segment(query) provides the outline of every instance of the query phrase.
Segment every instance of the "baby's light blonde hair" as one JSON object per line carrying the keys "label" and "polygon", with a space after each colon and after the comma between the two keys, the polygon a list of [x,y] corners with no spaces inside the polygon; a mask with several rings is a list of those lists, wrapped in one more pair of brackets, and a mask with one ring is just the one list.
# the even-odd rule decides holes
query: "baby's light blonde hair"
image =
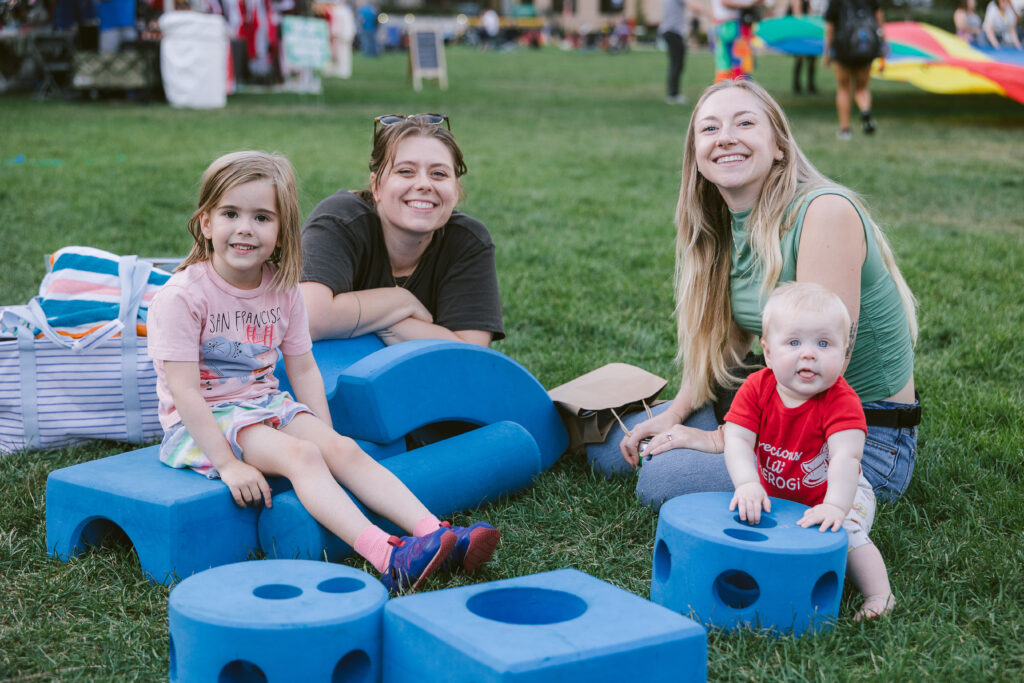
{"label": "baby's light blonde hair", "polygon": [[178,270],[199,262],[211,260],[213,253],[212,242],[203,235],[201,221],[203,215],[214,211],[226,193],[239,185],[260,180],[269,180],[274,188],[278,221],[278,246],[267,260],[278,267],[271,284],[272,288],[281,291],[298,286],[302,266],[300,214],[294,169],[286,157],[259,151],[239,151],[223,155],[211,163],[202,176],[197,208],[188,222],[188,228],[194,239],[194,244]]}
{"label": "baby's light blonde hair", "polygon": [[851,319],[847,308],[840,297],[830,290],[816,283],[791,281],[781,284],[770,294],[762,313],[762,339],[767,337],[781,314],[791,314],[799,312],[819,313],[823,318],[834,322],[845,352],[849,345],[850,337]]}

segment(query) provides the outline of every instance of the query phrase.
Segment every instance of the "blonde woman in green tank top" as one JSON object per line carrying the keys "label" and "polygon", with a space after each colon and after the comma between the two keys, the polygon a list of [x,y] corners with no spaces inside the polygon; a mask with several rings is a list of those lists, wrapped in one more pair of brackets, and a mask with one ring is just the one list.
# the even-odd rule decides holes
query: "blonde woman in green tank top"
{"label": "blonde woman in green tank top", "polygon": [[707,88],[694,109],[686,135],[680,193],[676,211],[676,286],[678,357],[682,372],[680,391],[652,417],[633,415],[624,422],[630,432],[614,429],[606,442],[587,449],[590,461],[606,474],[626,474],[642,464],[637,490],[644,503],[657,507],[668,498],[696,491],[732,490],[721,454],[721,404],[746,376],[745,362],[760,331],[761,310],[769,293],[782,281],[818,282],[841,297],[851,316],[850,351],[843,374],[864,403],[869,429],[862,466],[877,495],[887,498],[899,497],[908,485],[913,468],[920,411],[913,380],[913,345],[917,335],[915,300],[896,265],[888,242],[855,193],[824,177],[800,151],[778,102],[752,81],[723,81]]}

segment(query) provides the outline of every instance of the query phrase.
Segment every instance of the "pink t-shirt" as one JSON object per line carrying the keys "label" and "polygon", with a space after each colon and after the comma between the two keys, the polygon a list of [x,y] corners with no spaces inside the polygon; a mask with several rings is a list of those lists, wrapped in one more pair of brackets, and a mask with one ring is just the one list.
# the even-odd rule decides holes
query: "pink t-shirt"
{"label": "pink t-shirt", "polygon": [[757,435],[755,450],[761,482],[769,496],[791,500],[811,506],[822,503],[827,491],[828,456],[827,438],[837,432],[853,429],[867,431],[863,407],[856,393],[842,377],[831,387],[794,408],[784,406],[776,389],[777,381],[771,369],[765,368],[748,377],[736,394],[725,420],[750,430]]}
{"label": "pink t-shirt", "polygon": [[149,354],[156,370],[160,421],[165,430],[180,421],[167,385],[163,361],[199,362],[200,387],[208,404],[213,405],[262,397],[277,388],[278,382],[274,374],[279,349],[285,355],[301,355],[311,350],[312,344],[304,302],[297,287],[286,291],[275,291],[269,286],[275,269],[265,265],[260,286],[250,290],[234,288],[216,273],[210,262],[201,262],[175,274],[158,292],[150,307],[147,321]]}

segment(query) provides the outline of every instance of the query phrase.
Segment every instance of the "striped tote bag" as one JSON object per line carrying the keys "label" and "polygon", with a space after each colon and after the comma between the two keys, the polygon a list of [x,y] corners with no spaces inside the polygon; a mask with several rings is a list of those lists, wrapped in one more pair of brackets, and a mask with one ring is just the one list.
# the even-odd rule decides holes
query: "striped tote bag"
{"label": "striped tote bag", "polygon": [[27,449],[53,449],[93,438],[137,443],[153,439],[161,433],[157,413],[156,376],[146,350],[145,323],[149,300],[170,276],[135,256],[119,256],[87,247],[67,247],[49,257],[50,270],[40,286],[40,294],[24,306],[8,306],[0,310],[0,455]]}

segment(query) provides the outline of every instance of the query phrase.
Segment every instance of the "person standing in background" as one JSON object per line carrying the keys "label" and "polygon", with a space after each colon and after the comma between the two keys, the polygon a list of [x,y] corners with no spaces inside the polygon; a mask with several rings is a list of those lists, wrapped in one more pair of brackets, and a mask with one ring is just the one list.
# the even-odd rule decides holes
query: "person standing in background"
{"label": "person standing in background", "polygon": [[486,49],[497,49],[499,45],[500,23],[500,18],[497,12],[493,8],[489,8],[481,15],[481,24],[484,36],[483,47]]}
{"label": "person standing in background", "polygon": [[[869,88],[871,65],[875,58],[884,54],[884,17],[879,0],[830,0],[825,16],[826,25],[823,56],[823,64],[827,67],[834,63],[837,84],[836,103],[839,126],[836,139],[847,141],[852,137],[850,125],[851,93],[861,113],[862,127],[865,134],[875,134],[876,124],[872,116],[872,100]],[[852,47],[850,36],[861,31],[875,31],[878,37],[877,50],[869,54],[849,54]],[[873,18],[873,23],[864,23],[867,18]]]}
{"label": "person standing in background", "polygon": [[377,37],[378,19],[378,13],[372,2],[368,1],[359,6],[356,15],[359,30],[360,48],[363,55],[369,57],[376,57],[378,54]]}
{"label": "person standing in background", "polygon": [[684,68],[689,22],[688,9],[695,14],[700,14],[704,12],[703,8],[689,0],[661,0],[662,18],[658,28],[658,33],[665,41],[667,48],[669,62],[668,66],[666,102],[670,104],[686,104],[686,99],[685,95],[680,94],[680,83]]}
{"label": "person standing in background", "polygon": [[[806,79],[807,85],[806,90],[810,95],[818,94],[815,82],[816,55],[796,55],[794,64],[793,81],[793,94],[802,94],[803,90],[801,83],[801,73],[805,65],[807,74]],[[820,16],[822,10],[814,5],[819,3],[813,3],[809,0],[791,0],[788,13],[795,17],[810,16]]]}
{"label": "person standing in background", "polygon": [[739,79],[752,79],[754,68],[754,58],[752,46],[754,16],[758,9],[764,4],[764,0],[711,0],[712,14],[715,24],[715,82]]}
{"label": "person standing in background", "polygon": [[347,79],[352,76],[352,49],[356,31],[356,25],[354,13],[347,0],[342,0],[330,6],[328,13],[330,33],[331,53],[331,61],[324,74]]}

